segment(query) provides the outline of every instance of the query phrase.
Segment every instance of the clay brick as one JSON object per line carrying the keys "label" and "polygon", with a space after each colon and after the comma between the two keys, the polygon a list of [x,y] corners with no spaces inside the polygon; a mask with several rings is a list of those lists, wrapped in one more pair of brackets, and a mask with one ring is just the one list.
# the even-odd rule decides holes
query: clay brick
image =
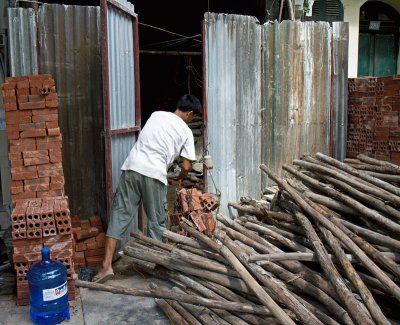
{"label": "clay brick", "polygon": [[[45,105],[45,101],[41,100],[43,101],[22,102],[19,98],[19,105],[18,103],[19,110],[29,110],[42,109],[46,107]],[[29,101],[29,98],[28,99]]]}
{"label": "clay brick", "polygon": [[105,242],[106,238],[106,236],[105,232],[102,232],[98,234],[95,239],[98,242]]}
{"label": "clay brick", "polygon": [[76,240],[80,240],[89,238],[94,237],[98,235],[99,231],[97,228],[91,227],[92,228],[81,229],[81,230],[74,233]]}
{"label": "clay brick", "polygon": [[[11,102],[5,102],[3,105],[5,112],[10,113],[8,112],[17,111],[18,108],[17,103]],[[16,124],[17,122],[16,118],[10,118],[7,120],[6,118],[6,123],[11,124]]]}
{"label": "clay brick", "polygon": [[12,236],[13,242],[20,240],[24,240],[24,242],[27,237],[27,233],[26,230],[20,230],[18,231],[12,231]]}
{"label": "clay brick", "polygon": [[50,149],[61,149],[62,147],[62,145],[61,141],[54,141],[50,142],[41,142],[37,144],[37,149],[41,150]]}
{"label": "clay brick", "polygon": [[48,157],[49,153],[48,150],[35,150],[33,151],[24,151],[22,155],[24,159],[29,158],[39,158]]}
{"label": "clay brick", "polygon": [[27,230],[29,231],[34,229],[41,228],[42,226],[42,224],[40,220],[29,220],[31,221],[27,221]]}
{"label": "clay brick", "polygon": [[58,244],[56,243],[71,242],[73,241],[72,235],[65,236],[59,235],[58,235],[44,239],[43,240],[43,244],[45,247],[49,247],[51,245]]}
{"label": "clay brick", "polygon": [[58,121],[58,114],[48,114],[44,115],[36,115],[32,116],[32,122],[45,122],[54,121]]}
{"label": "clay brick", "polygon": [[50,160],[48,156],[47,157],[35,158],[27,158],[23,160],[24,164],[24,166],[39,165],[41,165],[49,163]]}
{"label": "clay brick", "polygon": [[27,80],[19,80],[21,81],[17,81],[17,89],[22,89],[26,88],[29,89],[29,81]]}
{"label": "clay brick", "polygon": [[84,242],[84,243],[88,244],[93,243],[97,240],[94,239],[97,237],[90,237],[92,238],[87,238],[83,240]]}
{"label": "clay brick", "polygon": [[16,194],[21,193],[24,191],[24,187],[22,186],[11,186],[11,193],[12,195]]}
{"label": "clay brick", "polygon": [[14,263],[21,262],[36,262],[41,260],[41,252],[33,252],[31,253],[17,254],[13,254],[13,261]]}
{"label": "clay brick", "polygon": [[43,86],[42,79],[36,78],[30,78],[29,81],[30,87],[33,88],[40,88],[40,90]]}
{"label": "clay brick", "polygon": [[27,139],[10,140],[10,147],[9,152],[12,153],[20,153],[24,151],[27,151],[36,150],[36,143],[35,139],[31,138],[25,138]]}
{"label": "clay brick", "polygon": [[59,127],[58,122],[59,121],[47,121],[49,122],[45,122],[46,128],[50,129]]}
{"label": "clay brick", "polygon": [[[22,241],[14,241],[13,244],[13,253],[16,254],[22,254],[29,253],[40,252],[43,246],[39,237],[38,239],[34,239]],[[34,240],[38,240],[40,242],[33,242]],[[19,245],[15,245],[15,243],[22,243]]]}
{"label": "clay brick", "polygon": [[[18,104],[22,104],[27,103],[29,102],[29,98],[28,95],[17,95],[17,98],[18,106],[21,106]],[[27,109],[29,109],[28,107]]]}
{"label": "clay brick", "polygon": [[80,227],[81,223],[81,222],[78,216],[74,215],[75,216],[71,216],[71,224],[73,228],[75,228]]}
{"label": "clay brick", "polygon": [[58,100],[58,96],[57,93],[53,92],[50,92],[52,93],[48,93],[45,97],[45,100],[48,101]]}
{"label": "clay brick", "polygon": [[47,129],[47,135],[50,136],[57,136],[61,134],[60,129],[58,126],[57,128],[55,128]]}
{"label": "clay brick", "polygon": [[28,239],[35,238],[42,238],[42,229],[40,228],[32,228],[27,230],[27,237]]}
{"label": "clay brick", "polygon": [[30,85],[29,93],[32,95],[42,95],[42,87],[37,87]]}
{"label": "clay brick", "polygon": [[27,97],[29,94],[29,88],[20,88],[22,89],[17,89],[16,91],[16,95],[20,97]]}
{"label": "clay brick", "polygon": [[51,189],[47,191],[36,191],[38,199],[39,198],[45,198],[57,196],[63,196],[64,194],[64,190],[51,190]]}
{"label": "clay brick", "polygon": [[57,109],[58,107],[58,99],[54,99],[52,100],[46,100],[45,103],[45,107],[48,108],[53,109]]}
{"label": "clay brick", "polygon": [[58,226],[57,229],[59,235],[63,235],[72,234],[72,228],[69,224],[68,226]]}
{"label": "clay brick", "polygon": [[42,236],[44,237],[53,236],[57,234],[57,232],[56,227],[42,227]]}
{"label": "clay brick", "polygon": [[18,111],[20,110],[14,111],[16,110],[11,110],[6,112],[5,121],[6,119],[6,124],[17,124],[30,123],[32,122],[32,118],[31,111],[28,110],[24,112],[25,111]]}
{"label": "clay brick", "polygon": [[104,256],[88,256],[87,258],[86,256],[86,261],[87,267],[96,268],[100,267],[102,263],[103,257]]}
{"label": "clay brick", "polygon": [[[24,191],[27,192],[38,192],[49,191],[50,187],[49,184],[37,184],[35,185],[25,185],[24,187]],[[39,197],[41,196],[36,196]]]}
{"label": "clay brick", "polygon": [[71,221],[69,215],[67,216],[56,216],[55,218],[56,226],[68,226],[72,228]]}
{"label": "clay brick", "polygon": [[21,167],[24,166],[24,161],[21,159],[12,159],[14,160],[10,160],[12,170],[13,169],[17,167]]}
{"label": "clay brick", "polygon": [[40,223],[40,215],[41,207],[39,206],[28,206],[26,210],[26,218],[27,222],[32,221],[39,221]]}
{"label": "clay brick", "polygon": [[43,137],[47,135],[46,130],[46,129],[42,128],[44,129],[31,129],[25,130],[21,132],[20,133],[20,137],[23,138],[30,138]]}
{"label": "clay brick", "polygon": [[85,256],[85,258],[92,256],[104,256],[105,250],[104,248],[99,248],[97,249],[90,249],[89,251],[89,249],[84,252]]}
{"label": "clay brick", "polygon": [[8,83],[7,79],[5,84],[4,82],[2,85],[2,90],[15,90],[16,88],[16,82],[11,82],[11,79]]}
{"label": "clay brick", "polygon": [[[41,209],[41,217],[40,219],[42,223],[42,227],[53,227],[55,228],[56,226],[54,217],[50,217],[46,215],[47,216],[43,217],[43,213]],[[40,208],[43,209],[43,208],[44,207]]]}
{"label": "clay brick", "polygon": [[8,140],[16,140],[20,138],[19,135],[19,131],[14,131],[16,132],[9,131],[7,130],[6,132]]}
{"label": "clay brick", "polygon": [[26,231],[27,227],[27,225],[25,221],[23,222],[12,222],[12,231],[17,232],[22,231]]}
{"label": "clay brick", "polygon": [[2,89],[2,96],[5,97],[15,96],[16,94],[16,90],[14,89]]}
{"label": "clay brick", "polygon": [[10,104],[17,104],[17,98],[14,94],[14,96],[9,96],[3,97],[3,104],[9,103]]}
{"label": "clay brick", "polygon": [[14,202],[18,200],[25,199],[29,199],[36,198],[36,193],[34,192],[22,192],[24,193],[19,193],[12,196],[12,201]]}
{"label": "clay brick", "polygon": [[105,246],[105,242],[95,241],[96,242],[88,243],[87,242],[86,246],[88,250],[93,250],[101,248],[104,248]]}
{"label": "clay brick", "polygon": [[83,242],[76,242],[75,247],[75,251],[78,252],[85,251],[87,248],[87,244],[86,244]]}
{"label": "clay brick", "polygon": [[51,250],[50,254],[52,259],[59,260],[59,261],[64,260],[71,259],[73,255],[73,250],[71,249],[66,249],[60,250],[54,248],[54,246]]}
{"label": "clay brick", "polygon": [[11,172],[12,180],[20,180],[37,178],[38,177],[37,168],[36,166],[25,166],[21,167],[18,167],[12,168]]}
{"label": "clay brick", "polygon": [[41,94],[28,94],[29,103],[30,102],[41,102],[45,101],[45,97]]}
{"label": "clay brick", "polygon": [[87,219],[83,219],[85,220],[81,220],[81,228],[83,229],[90,228],[90,221]]}

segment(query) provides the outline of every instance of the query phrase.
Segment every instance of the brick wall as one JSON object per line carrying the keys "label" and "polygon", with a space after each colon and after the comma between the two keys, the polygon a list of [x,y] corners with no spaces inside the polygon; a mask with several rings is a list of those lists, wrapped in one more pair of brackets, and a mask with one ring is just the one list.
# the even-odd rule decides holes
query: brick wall
{"label": "brick wall", "polygon": [[348,131],[347,140],[347,157],[354,158],[360,153],[382,160],[392,161],[396,163],[400,163],[400,130],[399,123],[400,101],[400,75],[397,76],[353,78],[349,79]]}

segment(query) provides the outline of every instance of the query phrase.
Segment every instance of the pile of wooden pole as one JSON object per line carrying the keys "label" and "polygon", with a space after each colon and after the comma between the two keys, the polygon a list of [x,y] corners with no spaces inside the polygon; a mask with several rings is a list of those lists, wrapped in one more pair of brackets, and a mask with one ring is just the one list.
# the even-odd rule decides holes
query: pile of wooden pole
{"label": "pile of wooden pole", "polygon": [[[400,258],[400,214],[398,210],[400,203],[400,190],[395,181],[385,181],[353,166],[355,161],[344,163],[319,153],[314,156],[306,156],[282,168],[288,173],[281,179],[265,165],[259,166],[278,186],[279,190],[268,203],[247,198],[238,203],[229,203],[240,212],[240,216],[234,220],[220,214],[216,215],[219,224],[212,239],[186,224],[180,225],[190,238],[165,230],[164,237],[168,239],[168,243],[162,243],[135,233],[134,239],[124,250],[124,254],[130,257],[137,267],[151,275],[170,281],[171,287],[157,287],[153,283],[150,290],[127,289],[80,281],[76,285],[118,293],[155,297],[157,303],[176,324],[372,324],[400,324],[400,270],[398,262]],[[357,165],[366,165],[360,161]]]}

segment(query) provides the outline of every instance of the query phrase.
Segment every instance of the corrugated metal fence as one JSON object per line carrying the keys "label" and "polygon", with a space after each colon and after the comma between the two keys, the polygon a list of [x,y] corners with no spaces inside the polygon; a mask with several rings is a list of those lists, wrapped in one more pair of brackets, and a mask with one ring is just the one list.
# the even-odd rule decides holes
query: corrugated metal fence
{"label": "corrugated metal fence", "polygon": [[[227,206],[229,201],[237,202],[242,195],[260,199],[264,186],[273,184],[260,172],[259,165],[264,163],[280,174],[282,165],[288,163],[304,154],[320,152],[329,154],[331,150],[341,155],[346,154],[340,148],[344,148],[346,124],[341,124],[347,108],[345,102],[336,100],[337,96],[347,93],[347,72],[342,69],[347,61],[347,56],[338,54],[335,46],[342,46],[342,53],[347,50],[346,33],[342,35],[345,41],[341,41],[336,32],[336,40],[332,42],[333,28],[326,22],[295,22],[269,23],[262,25],[250,17],[223,14],[205,13],[205,43],[207,126],[207,134],[208,150],[213,157],[215,168],[211,172],[217,188],[222,189],[220,213],[231,214]],[[214,183],[209,181],[208,188],[209,192],[214,192]],[[331,115],[337,122],[335,128],[331,128]],[[333,23],[343,27],[341,32],[346,31],[346,23]],[[336,68],[332,74],[333,61]]]}
{"label": "corrugated metal fence", "polygon": [[[56,5],[43,4],[38,11],[38,18],[39,38],[36,42],[36,23],[31,9],[8,9],[10,28],[10,40],[16,44],[10,48],[10,58],[15,58],[11,63],[11,68],[15,75],[26,75],[40,73],[50,73],[56,81],[56,86],[59,99],[59,121],[63,138],[63,166],[65,178],[65,190],[70,199],[70,210],[84,219],[94,215],[105,217],[105,189],[104,144],[102,133],[104,126],[103,103],[101,94],[102,84],[100,38],[100,7]],[[35,59],[23,62],[22,53],[26,53],[26,57],[34,56],[39,46],[39,70]],[[24,35],[33,35],[24,41]],[[29,20],[25,19],[28,14]]]}

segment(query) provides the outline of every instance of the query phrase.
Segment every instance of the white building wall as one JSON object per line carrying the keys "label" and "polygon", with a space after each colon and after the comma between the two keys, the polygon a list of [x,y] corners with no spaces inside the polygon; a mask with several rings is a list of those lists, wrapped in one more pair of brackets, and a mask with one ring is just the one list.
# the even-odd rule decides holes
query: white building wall
{"label": "white building wall", "polygon": [[[349,29],[348,70],[348,77],[353,78],[357,77],[358,61],[359,30],[359,17],[360,7],[367,1],[363,0],[341,0],[344,8],[344,21],[349,23]],[[395,9],[400,13],[400,0],[379,0],[391,6]]]}

